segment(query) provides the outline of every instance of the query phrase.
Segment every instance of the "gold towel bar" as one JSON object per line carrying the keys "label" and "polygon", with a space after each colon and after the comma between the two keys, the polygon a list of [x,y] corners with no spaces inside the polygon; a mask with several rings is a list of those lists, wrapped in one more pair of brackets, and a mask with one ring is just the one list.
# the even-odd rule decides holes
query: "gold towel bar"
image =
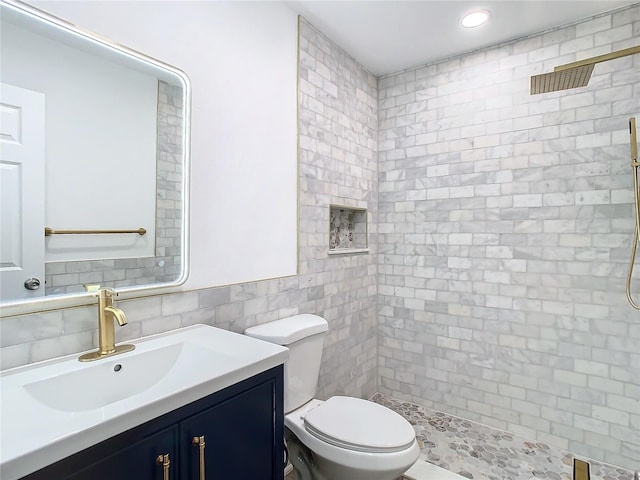
{"label": "gold towel bar", "polygon": [[122,234],[135,233],[141,235],[141,236],[146,234],[146,229],[142,228],[131,230],[55,230],[50,227],[45,227],[44,231],[44,235],[47,236],[62,234]]}

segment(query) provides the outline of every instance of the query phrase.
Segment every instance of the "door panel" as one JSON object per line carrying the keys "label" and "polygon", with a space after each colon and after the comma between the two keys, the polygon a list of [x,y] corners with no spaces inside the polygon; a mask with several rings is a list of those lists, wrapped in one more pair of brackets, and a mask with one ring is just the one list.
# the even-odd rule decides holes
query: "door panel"
{"label": "door panel", "polygon": [[275,443],[281,444],[282,438],[276,439],[276,432],[274,414],[274,402],[275,382],[264,382],[181,423],[180,432],[181,458],[185,459],[182,466],[183,479],[196,480],[200,479],[200,448],[192,443],[194,437],[205,436],[204,456],[206,480],[227,480],[231,479],[272,480],[280,477],[283,467],[281,460],[274,453]]}
{"label": "door panel", "polygon": [[[44,282],[44,184],[45,152],[44,94],[1,83],[0,88],[0,300],[5,301],[43,296],[45,291]],[[35,290],[25,289],[25,281],[30,278],[38,278],[41,286]]]}

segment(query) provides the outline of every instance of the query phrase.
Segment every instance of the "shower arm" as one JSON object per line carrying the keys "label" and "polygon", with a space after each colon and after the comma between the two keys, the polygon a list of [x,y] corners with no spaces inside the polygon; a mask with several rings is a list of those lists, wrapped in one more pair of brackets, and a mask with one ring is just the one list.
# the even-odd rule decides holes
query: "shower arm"
{"label": "shower arm", "polygon": [[599,63],[635,54],[640,53],[640,45],[636,46],[601,55],[570,63],[554,67],[554,72],[558,72],[571,69]]}

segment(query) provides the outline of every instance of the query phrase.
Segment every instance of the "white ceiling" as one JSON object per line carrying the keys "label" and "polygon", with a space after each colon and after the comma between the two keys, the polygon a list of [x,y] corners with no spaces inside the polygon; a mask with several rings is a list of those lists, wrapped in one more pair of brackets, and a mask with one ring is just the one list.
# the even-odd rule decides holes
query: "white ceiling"
{"label": "white ceiling", "polygon": [[[378,76],[399,71],[522,37],[579,20],[633,3],[638,0],[589,0],[585,1],[559,0],[453,0],[411,1],[401,0],[389,1],[365,0],[319,1],[291,0],[286,3],[355,58],[372,73]],[[484,9],[490,11],[491,17],[488,23],[475,29],[465,29],[459,25],[459,19],[466,12],[474,9]]]}

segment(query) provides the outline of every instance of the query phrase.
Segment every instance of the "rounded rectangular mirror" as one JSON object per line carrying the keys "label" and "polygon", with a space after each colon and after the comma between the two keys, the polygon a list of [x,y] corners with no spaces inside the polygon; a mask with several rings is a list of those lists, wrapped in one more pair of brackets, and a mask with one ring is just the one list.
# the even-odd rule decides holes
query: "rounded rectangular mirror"
{"label": "rounded rectangular mirror", "polygon": [[86,31],[17,1],[4,0],[0,4],[1,37],[0,42],[0,315],[7,315],[87,303],[96,288],[110,287],[130,296],[184,283],[188,271],[188,181],[190,84],[184,72]]}

